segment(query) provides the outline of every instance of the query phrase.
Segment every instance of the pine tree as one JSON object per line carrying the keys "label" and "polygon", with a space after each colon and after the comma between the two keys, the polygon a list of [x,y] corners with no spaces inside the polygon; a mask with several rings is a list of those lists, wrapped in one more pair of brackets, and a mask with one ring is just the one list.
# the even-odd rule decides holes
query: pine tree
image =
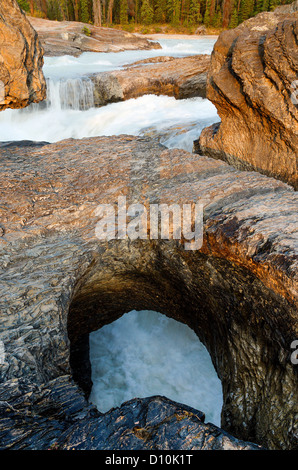
{"label": "pine tree", "polygon": [[180,0],[169,0],[168,3],[167,7],[169,20],[173,25],[178,25],[180,21],[180,9],[181,7]]}
{"label": "pine tree", "polygon": [[143,0],[143,1],[140,13],[141,18],[141,22],[146,25],[152,24],[154,15],[154,12],[150,2],[150,0]]}
{"label": "pine tree", "polygon": [[[254,5],[254,0],[243,0],[241,1],[240,12],[240,21],[242,22],[249,18],[253,15]],[[270,0],[265,0],[268,1]]]}
{"label": "pine tree", "polygon": [[80,0],[80,6],[81,14],[80,16],[81,22],[85,23],[89,23],[90,18],[89,15],[89,9],[88,0]]}
{"label": "pine tree", "polygon": [[211,20],[210,16],[211,0],[206,0],[206,7],[204,17],[204,23],[207,27],[210,26]]}
{"label": "pine tree", "polygon": [[158,23],[165,23],[167,19],[167,4],[166,0],[158,0],[155,8],[154,15],[154,20]]}
{"label": "pine tree", "polygon": [[254,15],[258,14],[258,13],[262,12],[263,0],[255,0],[254,11]]}
{"label": "pine tree", "polygon": [[32,17],[34,14],[34,0],[30,0],[30,13]]}
{"label": "pine tree", "polygon": [[[233,0],[224,0],[223,3],[223,15],[222,26],[223,28],[227,28],[229,25],[231,15],[233,6]],[[255,0],[251,0],[253,1]]]}
{"label": "pine tree", "polygon": [[127,0],[120,0],[120,24],[124,24],[124,25],[128,23],[128,4]]}
{"label": "pine tree", "polygon": [[222,15],[221,8],[219,5],[215,14],[212,21],[212,26],[218,29],[222,27]]}
{"label": "pine tree", "polygon": [[112,24],[113,20],[113,12],[114,0],[109,0],[108,7],[107,18],[107,22],[108,24]]}
{"label": "pine tree", "polygon": [[238,23],[238,14],[237,9],[238,8],[234,7],[233,12],[231,16],[230,22],[229,25],[229,29],[233,29],[237,27]]}
{"label": "pine tree", "polygon": [[189,5],[188,24],[191,26],[196,24],[200,22],[201,21],[200,6],[200,0],[190,0]]}

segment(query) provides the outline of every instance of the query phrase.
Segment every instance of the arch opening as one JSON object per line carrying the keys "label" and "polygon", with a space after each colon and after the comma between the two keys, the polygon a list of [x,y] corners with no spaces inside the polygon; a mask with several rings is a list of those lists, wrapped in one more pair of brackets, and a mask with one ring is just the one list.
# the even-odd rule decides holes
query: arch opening
{"label": "arch opening", "polygon": [[182,403],[204,412],[207,421],[219,426],[221,422],[222,394],[222,387],[207,350],[199,340],[197,336],[188,326],[157,312],[143,310],[138,312],[133,310],[112,323],[90,334],[90,357],[92,373],[92,385],[89,401],[97,406],[99,411],[105,412],[133,398],[144,398],[156,395],[162,395],[174,401]]}
{"label": "arch opening", "polygon": [[145,246],[141,243],[127,244],[122,242],[106,249],[104,257],[95,258],[84,275],[80,279],[73,294],[68,314],[68,335],[70,342],[70,365],[73,378],[89,398],[92,388],[92,371],[90,359],[89,334],[113,322],[131,310],[160,312],[190,327],[207,349],[222,385],[223,403],[221,418],[221,427],[240,439],[275,448],[290,448],[294,437],[288,430],[293,420],[294,399],[291,394],[296,380],[288,363],[286,345],[291,339],[283,320],[293,308],[288,301],[265,286],[262,281],[244,267],[238,266],[228,260],[202,253],[191,253],[174,249],[172,244],[157,245],[153,242]]}

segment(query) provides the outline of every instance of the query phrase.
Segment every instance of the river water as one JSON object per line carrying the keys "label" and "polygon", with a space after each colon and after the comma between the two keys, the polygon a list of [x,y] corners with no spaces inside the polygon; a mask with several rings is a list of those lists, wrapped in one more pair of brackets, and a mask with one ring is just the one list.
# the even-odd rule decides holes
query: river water
{"label": "river water", "polygon": [[214,369],[209,353],[193,331],[189,327],[159,313],[150,311],[131,311],[112,323],[90,334],[90,358],[92,366],[92,378],[93,384],[90,400],[100,411],[105,412],[135,397],[144,397],[156,395],[163,395],[177,402],[186,404],[204,412],[206,416],[206,420],[220,427],[220,416],[222,405],[222,390],[221,383]]}
{"label": "river water", "polygon": [[[45,58],[44,72],[48,85],[47,99],[45,103],[31,105],[23,110],[7,110],[0,113],[0,141],[28,140],[54,142],[67,138],[78,138],[106,135],[130,134],[135,135],[151,135],[170,148],[181,148],[191,151],[193,140],[198,137],[203,127],[219,120],[215,107],[207,99],[197,98],[178,100],[170,97],[149,95],[99,108],[94,108],[92,84],[84,75],[92,73],[119,69],[124,65],[149,57],[168,55],[179,57],[203,53],[211,54],[215,39],[200,39],[188,40],[166,39],[159,41],[163,49],[146,51],[129,51],[118,53],[84,53],[78,58],[67,56]],[[205,347],[188,327],[156,312],[131,311],[115,322],[90,335],[90,352],[93,386],[90,399],[100,411],[104,412],[134,397],[161,395],[201,410],[206,414],[206,420],[220,426],[220,415],[222,404],[222,388]]]}
{"label": "river water", "polygon": [[78,58],[67,56],[45,58],[44,72],[48,83],[48,97],[46,103],[34,104],[23,110],[6,110],[0,114],[0,141],[17,140],[28,140],[54,142],[67,138],[79,138],[106,135],[130,134],[135,135],[149,135],[159,138],[160,142],[170,148],[181,148],[191,151],[193,143],[203,128],[219,120],[216,109],[212,103],[205,99],[199,98],[176,100],[172,97],[148,95],[139,98],[113,104],[100,108],[94,108],[93,104],[92,83],[85,76],[91,73],[115,70],[139,60],[155,56],[168,55],[179,57],[202,53],[210,55],[215,39],[178,40],[174,39],[161,40],[162,49],[145,51],[128,51],[117,53],[84,53]]}

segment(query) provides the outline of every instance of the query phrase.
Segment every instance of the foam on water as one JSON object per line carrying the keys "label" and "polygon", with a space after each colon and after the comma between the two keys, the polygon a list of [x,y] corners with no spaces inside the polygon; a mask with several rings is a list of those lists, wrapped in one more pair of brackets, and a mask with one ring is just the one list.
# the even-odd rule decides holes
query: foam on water
{"label": "foam on water", "polygon": [[20,110],[6,110],[0,114],[0,140],[32,140],[54,142],[68,138],[80,138],[96,136],[128,134],[133,135],[140,135],[153,128],[153,134],[164,133],[169,127],[175,127],[172,133],[167,133],[160,138],[161,143],[171,148],[176,147],[191,151],[194,138],[198,137],[202,128],[218,120],[216,109],[210,101],[200,98],[194,98],[186,100],[176,100],[171,97],[164,96],[146,95],[139,98],[113,104],[99,108],[91,108],[85,111],[63,107],[59,99],[59,90],[53,86],[52,95],[52,105],[45,108],[35,109],[31,112]]}
{"label": "foam on water", "polygon": [[187,326],[156,312],[148,311],[131,311],[116,321],[90,334],[90,356],[92,367],[93,388],[89,399],[102,413],[135,397],[140,398],[155,395],[163,395],[175,401],[189,405],[204,412],[206,416],[206,422],[212,422],[220,427],[220,415],[223,401],[221,384],[212,364],[209,353],[193,331]]}

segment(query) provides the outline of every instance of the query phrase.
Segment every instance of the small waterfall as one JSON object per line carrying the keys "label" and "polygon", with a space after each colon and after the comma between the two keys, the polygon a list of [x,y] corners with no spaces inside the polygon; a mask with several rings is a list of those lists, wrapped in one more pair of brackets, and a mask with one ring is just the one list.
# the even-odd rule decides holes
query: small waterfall
{"label": "small waterfall", "polygon": [[83,111],[94,107],[94,86],[92,81],[87,78],[71,78],[69,79],[61,79],[59,80],[47,79],[47,96],[46,100],[40,103],[35,103],[24,109],[23,111],[28,112],[49,109],[60,111],[70,109]]}

